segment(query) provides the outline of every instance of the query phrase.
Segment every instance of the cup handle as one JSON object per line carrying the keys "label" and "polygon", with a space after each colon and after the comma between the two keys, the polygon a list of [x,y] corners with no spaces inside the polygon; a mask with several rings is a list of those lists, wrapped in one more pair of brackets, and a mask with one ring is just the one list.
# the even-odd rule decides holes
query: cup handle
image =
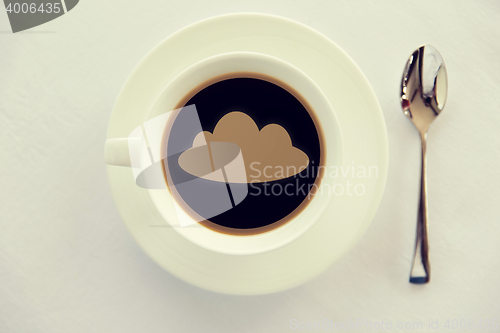
{"label": "cup handle", "polygon": [[128,140],[130,139],[124,138],[114,138],[106,140],[105,144],[104,155],[104,160],[105,164],[109,165],[120,166],[131,167],[131,163],[129,151]]}

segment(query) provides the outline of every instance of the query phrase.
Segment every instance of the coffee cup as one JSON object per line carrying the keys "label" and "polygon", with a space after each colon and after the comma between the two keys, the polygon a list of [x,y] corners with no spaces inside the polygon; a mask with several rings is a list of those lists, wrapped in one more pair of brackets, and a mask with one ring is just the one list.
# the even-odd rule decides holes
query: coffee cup
{"label": "coffee cup", "polygon": [[[334,198],[330,191],[322,191],[321,188],[333,188],[337,179],[328,177],[327,171],[330,167],[342,164],[342,137],[333,108],[319,86],[300,69],[278,58],[254,52],[232,52],[217,55],[204,59],[187,68],[178,75],[163,89],[150,110],[138,109],[144,120],[127,138],[112,138],[105,142],[105,164],[131,168],[131,175],[142,190],[147,191],[154,206],[165,222],[165,226],[173,229],[194,244],[215,252],[234,255],[252,255],[274,250],[292,242],[309,230]],[[252,98],[246,99],[246,103],[238,104],[238,96],[255,96],[255,100],[269,92],[270,97],[256,109]],[[216,103],[209,99],[214,97],[217,102],[236,99],[214,110],[205,106]],[[267,104],[275,103],[274,97],[282,94],[276,107],[266,109]],[[287,161],[280,164],[278,156],[284,151],[294,152],[282,158]],[[288,100],[292,106],[273,112]],[[299,103],[303,107],[303,111],[293,111]],[[252,111],[245,110],[245,106],[252,104]],[[179,140],[188,142],[177,146]],[[307,188],[296,194],[301,186]],[[311,170],[309,177],[301,177]],[[288,143],[281,146],[275,142]],[[270,195],[263,195],[267,189]],[[260,144],[253,148],[255,141]]]}

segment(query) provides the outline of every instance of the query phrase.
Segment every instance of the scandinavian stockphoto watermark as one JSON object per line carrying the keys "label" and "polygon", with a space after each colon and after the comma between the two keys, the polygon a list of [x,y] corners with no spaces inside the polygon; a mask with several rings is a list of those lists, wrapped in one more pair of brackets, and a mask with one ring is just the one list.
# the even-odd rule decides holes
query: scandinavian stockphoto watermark
{"label": "scandinavian stockphoto watermark", "polygon": [[[318,195],[351,196],[363,196],[366,192],[366,186],[362,180],[372,178],[378,178],[378,167],[375,165],[358,165],[353,161],[348,165],[314,166],[314,160],[309,168],[307,165],[298,167],[294,166],[262,166],[260,162],[254,162],[250,164],[250,168],[248,175],[250,180],[249,184],[250,190],[249,195],[256,196],[264,195],[265,196],[293,196],[304,195],[309,199],[314,196]],[[334,185],[324,181],[319,183],[307,184],[301,183],[299,179],[321,177],[323,180],[327,178],[333,179],[337,181]],[[255,186],[261,182],[254,181],[262,178],[271,180],[287,178],[296,180],[285,184],[281,183],[266,182],[263,186]]]}
{"label": "scandinavian stockphoto watermark", "polygon": [[[247,210],[251,206],[260,207],[267,206],[273,209],[280,205],[288,214],[305,201],[307,202],[318,196],[341,196],[358,197],[370,193],[370,179],[377,178],[379,173],[377,165],[359,165],[354,161],[348,161],[338,165],[327,165],[309,159],[307,155],[291,145],[291,140],[280,139],[279,135],[287,132],[274,126],[270,140],[259,140],[258,128],[250,139],[244,129],[234,131],[242,117],[250,117],[231,113],[221,118],[215,129],[210,132],[203,128],[196,106],[192,104],[154,117],[132,131],[127,139],[132,172],[137,186],[150,190],[167,190],[169,194],[163,197],[171,199],[171,206],[174,207],[181,227],[195,224],[237,209],[243,214],[242,203]],[[276,142],[288,144],[281,145],[278,150],[270,150],[269,146],[276,146]],[[224,123],[226,116],[232,118]]]}
{"label": "scandinavian stockphoto watermark", "polygon": [[80,0],[4,0],[5,8],[8,16],[12,31],[14,33],[35,27],[55,19],[65,14],[74,8]]}

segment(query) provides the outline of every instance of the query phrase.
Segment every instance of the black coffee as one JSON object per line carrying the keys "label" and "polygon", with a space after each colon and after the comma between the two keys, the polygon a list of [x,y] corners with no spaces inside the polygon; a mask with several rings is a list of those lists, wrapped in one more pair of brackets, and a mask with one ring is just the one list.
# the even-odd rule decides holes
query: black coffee
{"label": "black coffee", "polygon": [[[220,232],[239,235],[247,235],[261,233],[282,225],[301,212],[313,197],[320,180],[325,156],[325,145],[321,127],[315,113],[301,95],[286,84],[274,78],[256,73],[233,73],[214,78],[193,89],[179,104],[178,108],[194,105],[203,131],[199,133],[186,131],[186,123],[191,120],[181,110],[164,136],[164,150],[182,151],[164,162],[166,176],[170,178],[170,189],[176,200],[190,215],[195,216],[202,225]],[[227,166],[240,153],[242,159],[241,170],[247,178],[235,177],[235,168]]]}

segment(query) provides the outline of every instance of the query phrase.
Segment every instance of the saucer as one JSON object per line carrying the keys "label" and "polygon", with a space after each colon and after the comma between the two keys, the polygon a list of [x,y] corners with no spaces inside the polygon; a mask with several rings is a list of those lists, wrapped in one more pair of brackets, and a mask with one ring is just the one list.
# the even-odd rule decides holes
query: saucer
{"label": "saucer", "polygon": [[123,138],[146,120],[137,110],[151,109],[160,94],[174,77],[193,64],[208,57],[227,52],[246,51],[270,55],[284,60],[306,73],[323,91],[336,113],[343,139],[343,163],[335,170],[325,170],[332,177],[340,177],[339,182],[343,184],[351,183],[351,194],[347,185],[336,191],[330,205],[319,214],[318,221],[304,234],[294,241],[276,250],[252,255],[237,256],[214,252],[191,243],[166,223],[155,208],[147,190],[136,186],[131,170],[125,167],[107,166],[108,177],[116,205],[128,229],[145,252],[161,266],[174,275],[191,284],[213,291],[231,294],[262,294],[280,291],[296,286],[318,275],[353,247],[367,229],[379,205],[385,185],[388,165],[388,147],[386,130],[382,112],[371,86],[361,71],[349,56],[334,43],[318,32],[300,23],[276,16],[250,13],[242,13],[214,17],[193,24],[175,33],[156,46],[136,67],[123,86],[111,115],[107,138]]}

